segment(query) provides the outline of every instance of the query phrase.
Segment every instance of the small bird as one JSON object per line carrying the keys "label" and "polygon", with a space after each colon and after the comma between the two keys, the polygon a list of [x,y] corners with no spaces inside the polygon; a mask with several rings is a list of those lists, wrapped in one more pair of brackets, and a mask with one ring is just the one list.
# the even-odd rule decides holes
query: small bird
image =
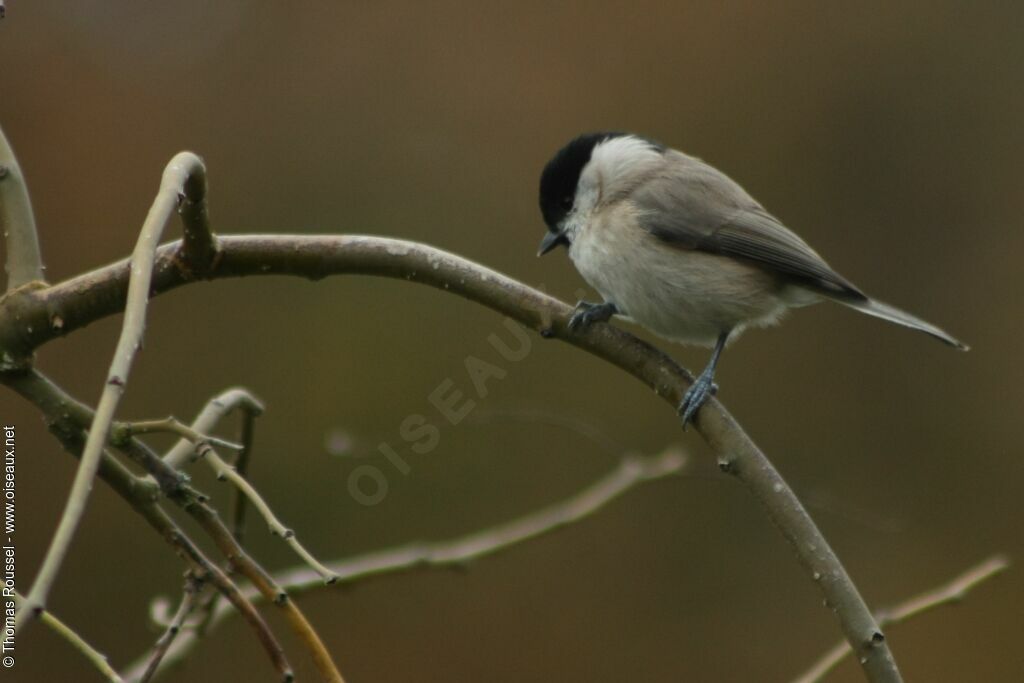
{"label": "small bird", "polygon": [[562,147],[545,166],[540,179],[539,205],[548,230],[540,245],[538,256],[564,245],[581,276],[604,298],[600,304],[579,301],[568,325],[573,330],[620,315],[671,341],[713,347],[710,361],[685,394],[678,408],[685,427],[716,388],[713,377],[723,349],[746,328],[775,324],[788,309],[831,300],[872,316],[926,333],[962,351],[969,348],[937,326],[870,297],[830,267],[826,261],[726,175],[698,159],[637,135],[617,131],[583,134]]}

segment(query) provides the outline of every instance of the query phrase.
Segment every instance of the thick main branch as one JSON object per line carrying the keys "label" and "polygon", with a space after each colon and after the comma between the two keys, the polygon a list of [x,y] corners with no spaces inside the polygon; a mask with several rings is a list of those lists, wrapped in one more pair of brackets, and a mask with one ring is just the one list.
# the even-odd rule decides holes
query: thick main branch
{"label": "thick main branch", "polygon": [[[621,368],[650,387],[674,408],[693,378],[662,351],[611,325],[597,325],[575,334],[566,329],[570,307],[546,294],[477,264],[429,246],[391,239],[360,236],[305,236],[265,235],[220,237],[218,258],[199,276],[176,260],[181,243],[166,245],[159,250],[150,292],[155,295],[197,280],[272,274],[301,276],[313,280],[336,274],[359,274],[391,277],[427,284],[483,304],[546,336],[566,341]],[[710,400],[699,413],[695,425],[714,451],[723,470],[733,474],[751,490],[790,543],[806,571],[819,586],[870,681],[890,683],[901,679],[879,627],[835,554],[780,474],[717,400]],[[45,342],[124,309],[128,277],[128,262],[120,262],[40,291],[25,291],[0,303],[0,352],[23,357]]]}

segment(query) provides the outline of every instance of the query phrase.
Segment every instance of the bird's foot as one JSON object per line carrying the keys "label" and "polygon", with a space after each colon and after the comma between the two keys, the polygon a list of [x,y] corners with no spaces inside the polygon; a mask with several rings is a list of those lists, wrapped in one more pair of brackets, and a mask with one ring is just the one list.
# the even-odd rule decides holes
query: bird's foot
{"label": "bird's foot", "polygon": [[568,324],[569,330],[575,330],[579,328],[584,328],[595,322],[606,322],[619,311],[614,303],[606,302],[599,304],[594,304],[581,300],[577,304]]}
{"label": "bird's foot", "polygon": [[692,424],[697,412],[707,399],[716,394],[719,386],[713,382],[713,375],[705,372],[698,377],[685,393],[678,407],[678,413],[681,417],[684,430],[688,424]]}

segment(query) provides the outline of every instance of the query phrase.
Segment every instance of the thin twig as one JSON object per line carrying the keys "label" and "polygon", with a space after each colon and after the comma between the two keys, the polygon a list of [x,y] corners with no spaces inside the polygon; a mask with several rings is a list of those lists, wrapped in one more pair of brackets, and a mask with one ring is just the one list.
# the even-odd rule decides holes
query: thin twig
{"label": "thin twig", "polygon": [[[235,409],[243,410],[244,414],[256,416],[261,414],[264,410],[263,404],[251,393],[246,389],[235,387],[224,392],[207,403],[192,423],[191,429],[198,433],[209,434],[224,417]],[[163,458],[166,463],[176,469],[180,467],[195,454],[195,441],[187,437],[183,437]],[[244,448],[245,442],[243,438],[242,443]]]}
{"label": "thin twig", "polygon": [[[901,623],[939,607],[956,603],[964,599],[971,590],[1009,568],[1010,564],[1006,557],[994,556],[975,566],[945,585],[910,599],[892,608],[878,612],[877,617],[880,625],[884,627]],[[817,683],[822,680],[852,653],[848,643],[841,641],[820,658],[809,670],[793,681],[793,683]]]}
{"label": "thin twig", "polygon": [[[566,326],[571,307],[539,291],[489,269],[449,253],[415,242],[365,236],[314,236],[268,235],[221,237],[217,261],[199,278],[172,266],[178,243],[161,248],[160,261],[168,266],[157,270],[152,292],[160,293],[193,281],[254,275],[294,275],[317,280],[331,274],[357,274],[383,276],[418,282],[473,300],[536,330],[545,338],[558,338],[614,364],[654,389],[674,410],[693,377],[662,352],[613,325],[596,325],[575,333]],[[768,515],[789,542],[808,576],[816,582],[871,683],[897,683],[902,680],[881,630],[840,561],[784,479],[716,398],[703,405],[694,425],[715,453],[722,470],[734,475],[762,503]],[[59,335],[46,324],[49,315],[60,315],[64,332],[123,309],[128,265],[122,261],[37,292],[31,292],[17,302],[18,312],[30,329],[0,324],[0,348],[17,355]]]}
{"label": "thin twig", "polygon": [[[226,415],[235,410],[241,411],[242,417],[239,441],[241,447],[235,462],[235,469],[241,477],[245,477],[249,458],[252,449],[255,418],[262,414],[265,409],[261,401],[247,389],[236,387],[228,390],[208,401],[191,425],[192,431],[202,434],[209,434]],[[188,438],[181,438],[163,458],[166,464],[177,469],[196,453],[195,441]],[[232,519],[232,531],[238,541],[242,540],[246,496],[236,488]]]}
{"label": "thin twig", "polygon": [[[227,561],[258,589],[263,598],[274,603],[283,613],[293,631],[314,660],[323,680],[329,683],[344,683],[340,672],[316,631],[282,588],[275,583],[269,574],[247,554],[220,519],[216,511],[206,503],[206,499],[184,486],[171,493],[171,499],[193,518],[214,542]],[[133,459],[156,457],[148,446],[133,436],[116,447]]]}
{"label": "thin twig", "polygon": [[193,154],[185,152],[175,156],[165,169],[160,188],[144,223],[131,258],[131,276],[128,284],[124,319],[121,332],[75,477],[60,520],[40,568],[25,599],[24,605],[16,611],[15,626],[19,633],[45,605],[47,597],[61,567],[84,511],[107,439],[111,421],[124,390],[135,354],[141,347],[157,245],[170,214],[177,204],[185,184],[192,175],[205,175],[201,160]]}
{"label": "thin twig", "polygon": [[123,439],[141,434],[158,433],[164,432],[177,434],[187,441],[192,443],[194,448],[196,444],[203,442],[237,451],[244,450],[242,445],[202,433],[171,416],[166,418],[155,420],[116,423],[111,430],[111,438],[115,443]]}
{"label": "thin twig", "polygon": [[[235,469],[239,476],[246,478],[254,441],[254,433],[256,417],[262,412],[262,407],[257,401],[254,405],[259,407],[258,412],[253,405],[243,406],[239,440],[243,447],[236,457],[235,464]],[[232,509],[232,532],[236,540],[241,544],[245,528],[246,498],[240,490],[236,489]]]}
{"label": "thin twig", "polygon": [[291,547],[293,551],[317,573],[325,583],[333,583],[339,578],[311,554],[299,541],[294,531],[282,524],[262,497],[251,484],[226,463],[209,444],[201,443],[198,448],[199,456],[210,464],[219,479],[230,481],[260,513],[268,524],[270,533],[280,537]]}
{"label": "thin twig", "polygon": [[[137,434],[160,432],[169,432],[178,434],[191,443],[198,458],[206,461],[214,471],[218,479],[230,481],[253,505],[260,513],[267,523],[271,534],[281,537],[301,559],[321,575],[325,582],[332,583],[338,579],[301,544],[293,530],[285,526],[276,516],[270,507],[254,487],[232,467],[223,460],[211,445],[215,443],[240,451],[243,446],[205,435],[172,417],[163,419],[119,424],[111,435],[116,444]],[[165,464],[170,458],[164,458]]]}
{"label": "thin twig", "polygon": [[259,565],[244,551],[221,521],[213,509],[200,502],[185,507],[186,511],[198,522],[234,567],[254,585],[264,599],[272,601],[284,614],[292,629],[309,651],[324,681],[328,683],[345,683],[329,652],[324,645],[318,634],[283,588]]}
{"label": "thin twig", "polygon": [[155,644],[148,663],[145,670],[139,679],[139,683],[148,683],[152,678],[171,644],[180,632],[189,616],[196,605],[196,601],[204,582],[189,572],[186,577],[182,597],[177,610],[167,625],[164,632]]}
{"label": "thin twig", "polygon": [[[99,465],[99,476],[156,530],[159,535],[175,549],[177,553],[197,575],[206,577],[241,615],[251,627],[284,681],[293,679],[291,668],[278,641],[250,601],[227,575],[207,559],[186,534],[157,504],[159,488],[151,482],[133,475],[113,457],[104,451]],[[69,395],[35,369],[26,372],[2,375],[4,383],[39,408],[45,417],[50,431],[67,451],[76,457],[81,457],[86,439],[83,425],[89,424],[93,417],[92,410]],[[138,443],[130,439],[128,446]]]}
{"label": "thin twig", "polygon": [[[48,610],[44,610],[40,617],[41,621],[78,651],[111,683],[125,683],[122,679],[110,665],[106,656],[93,647],[73,629],[60,620]],[[20,594],[14,593],[16,603],[22,601]]]}
{"label": "thin twig", "polygon": [[294,674],[281,646],[262,618],[252,605],[251,600],[240,591],[228,575],[198,552],[197,548],[191,544],[183,545],[177,539],[172,537],[172,544],[181,545],[189,553],[188,558],[194,562],[195,570],[216,586],[220,592],[227,600],[252,626],[284,682],[289,683],[294,679]]}
{"label": "thin twig", "polygon": [[[206,503],[206,498],[185,487],[181,487],[170,494],[171,499],[175,502],[198,523],[212,540],[229,563],[258,589],[263,598],[273,602],[283,613],[293,631],[314,660],[323,680],[329,683],[344,683],[340,672],[316,631],[293,602],[289,600],[286,592],[272,580],[271,576],[245,552],[221,520],[216,511]],[[134,460],[156,457],[148,446],[133,437],[115,446]]]}
{"label": "thin twig", "polygon": [[[236,409],[241,410],[242,418],[239,440],[243,447],[236,457],[235,468],[240,476],[245,477],[253,443],[255,420],[264,410],[263,404],[248,390],[241,388],[232,388],[209,401],[193,423],[193,430],[209,433],[225,415]],[[220,594],[213,590],[204,589],[197,599],[198,606],[194,611],[196,618],[190,629],[190,637],[202,638],[212,622],[215,608],[219,605]],[[232,508],[232,534],[237,542],[242,543],[245,525],[246,495],[239,489],[235,487]],[[195,451],[194,443],[182,438],[165,457],[165,463],[176,466]],[[159,622],[154,614],[154,622]]]}
{"label": "thin twig", "polygon": [[[689,458],[680,451],[670,447],[657,456],[628,456],[612,471],[568,499],[505,524],[446,541],[414,544],[332,562],[328,566],[340,577],[340,583],[349,584],[370,578],[429,568],[462,566],[580,521],[598,511],[632,489],[644,483],[679,474],[685,469]],[[319,576],[304,566],[275,574],[273,581],[293,595],[325,587]],[[165,657],[164,667],[184,658],[202,639],[203,631],[185,631],[175,642]],[[215,628],[231,615],[231,610],[220,604],[213,612],[205,630]],[[256,601],[261,593],[249,588],[247,593]],[[146,663],[142,659],[129,668],[130,673]]]}
{"label": "thin twig", "polygon": [[[6,243],[7,258],[5,266],[7,274],[6,290],[10,291],[34,281],[43,281],[44,269],[32,207],[24,177],[14,154],[1,128],[0,130],[0,224]],[[0,16],[2,16],[2,5],[0,5]]]}

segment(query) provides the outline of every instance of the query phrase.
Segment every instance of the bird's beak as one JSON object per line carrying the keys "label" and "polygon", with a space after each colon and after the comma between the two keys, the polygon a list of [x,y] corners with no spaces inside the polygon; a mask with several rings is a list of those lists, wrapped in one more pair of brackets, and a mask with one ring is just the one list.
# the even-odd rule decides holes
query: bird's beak
{"label": "bird's beak", "polygon": [[560,246],[568,244],[568,240],[562,231],[556,232],[548,232],[541,241],[537,256],[541,256]]}

